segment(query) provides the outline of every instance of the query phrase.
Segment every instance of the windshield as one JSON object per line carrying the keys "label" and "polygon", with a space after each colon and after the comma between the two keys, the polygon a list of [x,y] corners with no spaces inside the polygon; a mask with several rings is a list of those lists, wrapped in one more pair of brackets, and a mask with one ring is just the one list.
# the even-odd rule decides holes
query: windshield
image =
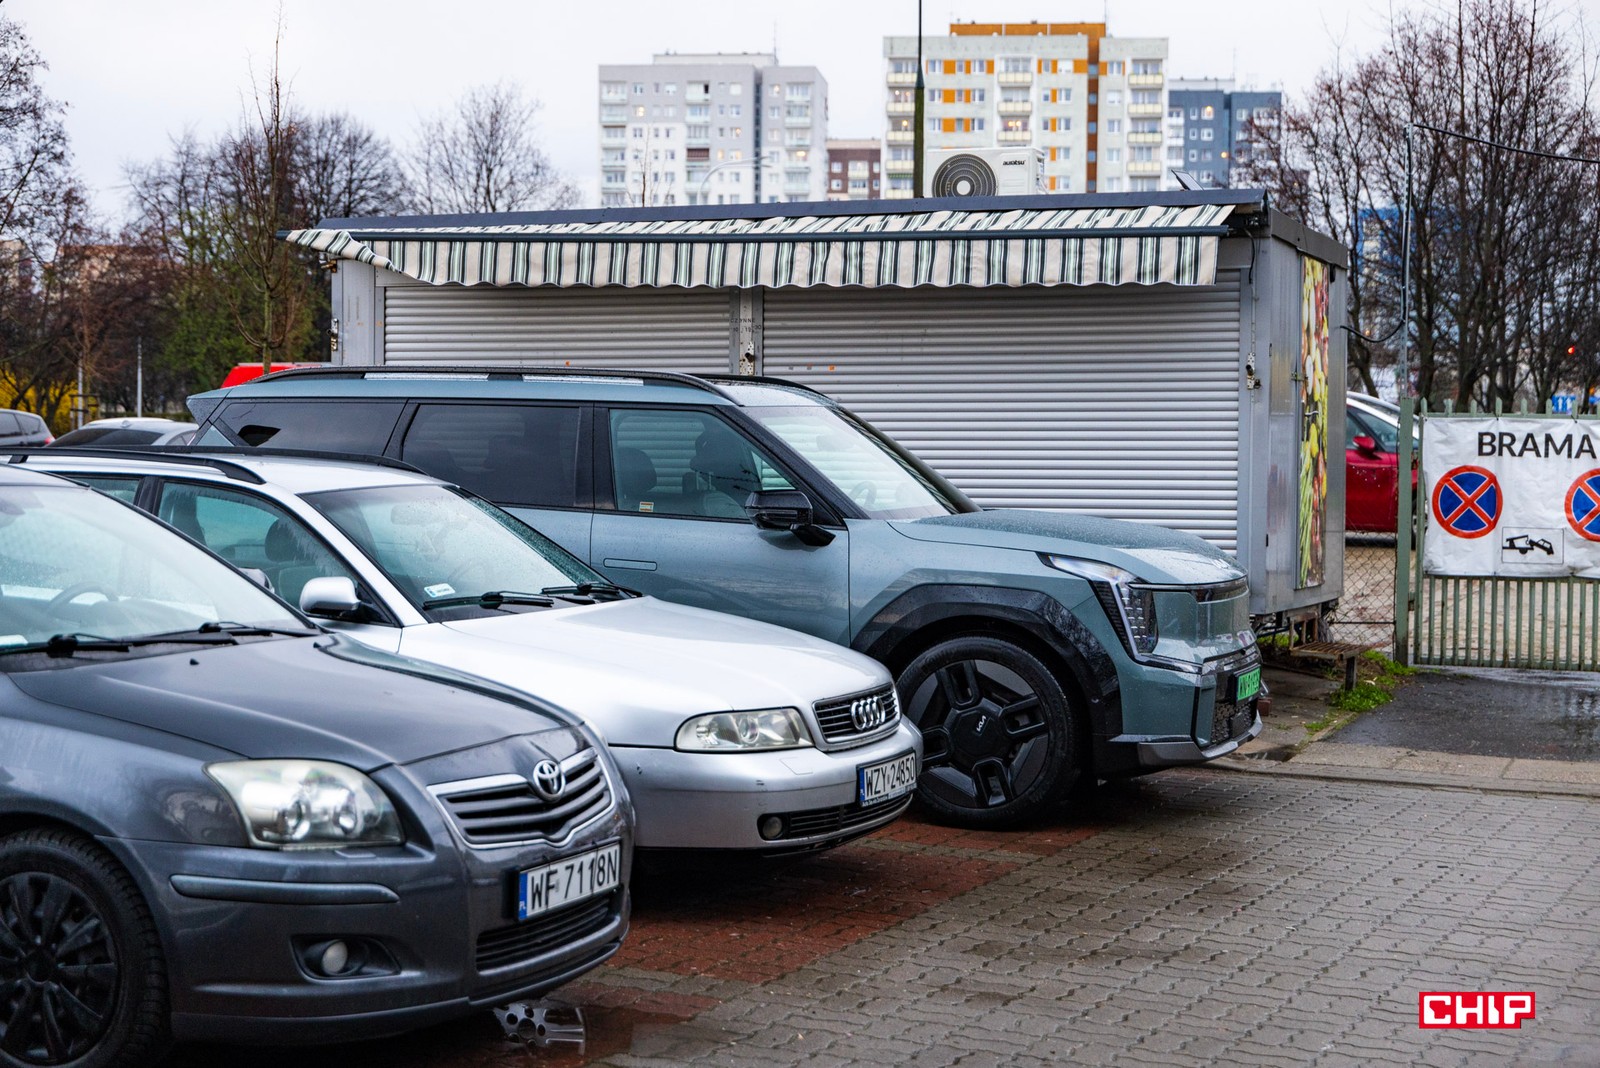
{"label": "windshield", "polygon": [[0,487],[0,650],[43,643],[58,634],[77,634],[109,639],[126,639],[193,630],[206,623],[224,622],[267,627],[304,628],[285,606],[219,560],[133,508],[84,488],[66,486]]}
{"label": "windshield", "polygon": [[978,508],[954,487],[865,422],[840,409],[818,405],[788,407],[747,407],[744,412],[786,443],[857,504],[870,519],[912,519],[974,511]]}
{"label": "windshield", "polygon": [[419,609],[443,600],[474,599],[490,593],[537,593],[547,588],[593,583],[607,586],[605,579],[554,543],[495,506],[451,487],[427,484],[334,491],[306,495],[305,499],[340,529]]}

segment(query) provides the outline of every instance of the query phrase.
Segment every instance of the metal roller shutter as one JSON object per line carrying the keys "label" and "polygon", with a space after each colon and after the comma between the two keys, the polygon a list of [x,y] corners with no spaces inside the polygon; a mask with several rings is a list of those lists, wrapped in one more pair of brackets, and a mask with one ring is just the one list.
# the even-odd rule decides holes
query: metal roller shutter
{"label": "metal roller shutter", "polygon": [[1238,527],[1239,399],[1241,384],[1239,271],[1221,271],[1213,287],[1134,286],[1006,290],[770,291],[764,296],[763,371],[815,386],[884,429],[985,506],[1057,509],[1153,523],[1191,532],[1230,552],[1236,548]]}
{"label": "metal roller shutter", "polygon": [[691,372],[728,372],[730,345],[730,296],[725,290],[565,289],[517,287],[501,288],[388,284],[383,290],[383,362],[392,365],[427,363],[493,364],[499,361],[580,366],[620,366]]}

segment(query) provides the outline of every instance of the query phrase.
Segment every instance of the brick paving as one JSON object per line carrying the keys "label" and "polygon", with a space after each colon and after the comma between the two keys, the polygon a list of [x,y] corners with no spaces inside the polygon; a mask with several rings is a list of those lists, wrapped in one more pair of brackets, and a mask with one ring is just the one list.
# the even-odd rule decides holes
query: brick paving
{"label": "brick paving", "polygon": [[[559,991],[554,999],[582,1007],[589,1029],[584,1048],[533,1049],[504,1040],[488,1014],[391,1041],[290,1053],[297,1066],[382,1064],[389,1068],[486,1068],[504,1065],[728,1066],[1125,1064],[1130,1065],[1600,1064],[1600,800],[1188,770],[1109,788],[1084,816],[1008,835],[954,831],[914,821],[778,873],[671,880],[643,888],[628,946],[610,965]],[[1420,990],[1535,990],[1538,1017],[1514,1031],[1438,1031],[1416,1027]],[[283,1063],[284,1052],[187,1048],[172,1058],[173,1068],[228,1062],[231,1068]]]}

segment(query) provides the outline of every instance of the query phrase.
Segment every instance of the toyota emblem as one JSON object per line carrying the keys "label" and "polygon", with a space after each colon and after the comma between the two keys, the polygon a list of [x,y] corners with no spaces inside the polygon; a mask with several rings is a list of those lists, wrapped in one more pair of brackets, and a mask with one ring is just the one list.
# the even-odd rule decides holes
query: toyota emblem
{"label": "toyota emblem", "polygon": [[560,798],[566,787],[565,772],[555,760],[546,759],[538,762],[529,778],[530,785],[540,798],[547,802],[555,802]]}
{"label": "toyota emblem", "polygon": [[851,707],[851,720],[856,732],[864,732],[880,726],[886,721],[887,715],[884,699],[876,696],[853,700]]}

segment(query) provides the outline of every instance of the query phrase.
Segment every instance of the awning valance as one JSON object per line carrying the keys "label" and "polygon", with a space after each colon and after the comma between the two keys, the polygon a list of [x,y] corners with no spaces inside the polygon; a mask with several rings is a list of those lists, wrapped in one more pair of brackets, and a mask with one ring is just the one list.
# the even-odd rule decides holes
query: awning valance
{"label": "awning valance", "polygon": [[1218,239],[1226,233],[1231,204],[1132,207],[918,212],[738,219],[686,219],[358,229],[308,229],[288,232],[287,241],[333,256],[368,263],[432,284],[597,286],[766,287],[855,286],[866,287],[1148,284],[1213,285]]}

